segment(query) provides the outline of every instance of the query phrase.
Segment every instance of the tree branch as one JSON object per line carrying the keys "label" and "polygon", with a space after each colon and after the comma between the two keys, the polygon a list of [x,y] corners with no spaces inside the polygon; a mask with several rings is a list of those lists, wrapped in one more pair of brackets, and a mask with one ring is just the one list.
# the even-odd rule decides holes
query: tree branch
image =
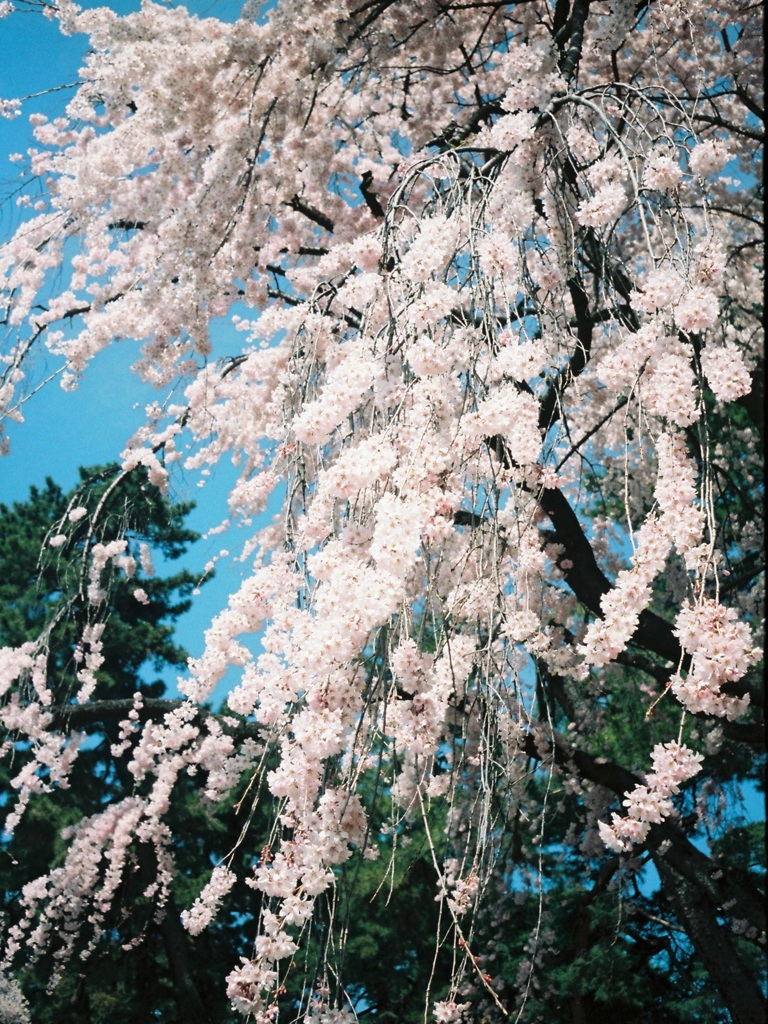
{"label": "tree branch", "polygon": [[334,232],[334,222],[328,217],[320,211],[303,201],[298,195],[294,195],[287,204],[290,208],[301,214],[330,233]]}
{"label": "tree branch", "polygon": [[[715,861],[692,844],[674,821],[669,819],[651,826],[647,840],[638,850],[645,847],[690,885],[701,890],[709,901],[713,925],[718,915],[726,913],[732,917],[747,920],[760,934],[766,930],[766,917],[762,895],[745,875],[731,870],[727,864]],[[525,751],[528,756],[540,761],[549,753],[557,766],[567,772],[576,774],[622,797],[644,781],[636,774],[615,763],[568,746],[555,736],[550,739],[546,750],[529,734],[525,741]]]}
{"label": "tree branch", "polygon": [[570,82],[574,76],[581,56],[583,41],[584,29],[589,9],[589,0],[575,0],[567,28],[570,32],[570,44],[560,66],[561,74],[566,81]]}
{"label": "tree branch", "polygon": [[664,888],[668,893],[688,936],[701,960],[721,994],[735,1024],[753,1024],[762,1019],[765,1011],[765,1001],[757,983],[745,967],[735,948],[726,926],[719,923],[704,890],[673,874],[663,857],[653,857]]}
{"label": "tree branch", "polygon": [[174,982],[177,1001],[184,1020],[198,1024],[210,1024],[211,1018],[206,1009],[195,981],[195,974],[189,953],[189,939],[181,923],[175,901],[171,897],[159,925]]}
{"label": "tree branch", "polygon": [[[100,723],[120,721],[135,709],[139,716],[138,721],[144,722],[172,712],[190,703],[182,699],[169,699],[145,698],[140,706],[136,707],[132,699],[119,699],[95,701],[80,705],[76,704],[56,705],[45,710],[53,716],[52,726],[56,728],[77,728]],[[203,721],[210,719],[216,720],[226,734],[236,739],[256,736],[260,733],[257,723],[237,720],[232,716],[218,714],[203,706],[195,706],[196,715]]]}
{"label": "tree branch", "polygon": [[[563,551],[558,560],[558,568],[562,571],[566,581],[580,602],[596,615],[602,616],[600,598],[612,589],[612,585],[599,567],[591,546],[574,511],[560,490],[549,488],[541,491],[538,496],[539,504],[554,526],[555,542],[563,547]],[[632,638],[632,642],[668,661],[676,664],[681,658],[681,648],[670,623],[648,610],[641,613],[638,628]]]}
{"label": "tree branch", "polygon": [[559,418],[559,400],[563,388],[568,382],[581,374],[588,363],[591,351],[594,321],[590,315],[588,299],[582,283],[578,276],[574,276],[567,283],[575,311],[576,346],[567,367],[560,372],[556,380],[550,386],[540,405],[539,418],[539,428],[546,430]]}
{"label": "tree branch", "polygon": [[385,212],[376,194],[371,187],[373,182],[373,173],[368,169],[362,176],[360,186],[360,191],[368,208],[375,217],[382,218],[385,216]]}

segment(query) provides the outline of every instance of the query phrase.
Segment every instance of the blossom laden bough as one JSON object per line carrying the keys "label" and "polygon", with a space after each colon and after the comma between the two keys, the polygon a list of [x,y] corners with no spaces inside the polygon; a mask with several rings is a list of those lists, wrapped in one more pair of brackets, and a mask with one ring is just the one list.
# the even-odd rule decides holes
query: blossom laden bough
{"label": "blossom laden bough", "polygon": [[[136,372],[164,393],[121,453],[123,475],[141,471],[162,491],[227,459],[238,468],[228,510],[243,530],[243,577],[178,686],[185,700],[155,718],[139,702],[114,747],[141,794],[76,827],[65,864],[24,893],[11,945],[42,950],[62,902],[72,900],[71,950],[77,945],[76,912],[99,926],[137,840],[156,851],[156,898],[165,905],[173,886],[173,845],[166,823],[181,777],[200,779],[201,801],[226,801],[246,776],[250,801],[274,808],[268,842],[249,833],[256,927],[251,951],[226,979],[227,996],[240,1013],[272,1022],[286,998],[306,1021],[354,1017],[341,975],[331,997],[333,940],[296,997],[286,994],[318,916],[333,922],[340,881],[420,821],[428,840],[455,954],[450,986],[431,997],[436,1020],[461,1020],[480,999],[509,1013],[480,968],[469,925],[507,885],[495,868],[504,848],[502,822],[527,816],[526,776],[549,769],[591,806],[581,825],[617,854],[654,840],[654,826],[672,827],[702,758],[683,734],[744,715],[759,641],[759,522],[739,493],[745,528],[735,531],[719,496],[736,489],[717,435],[732,416],[747,460],[759,461],[751,396],[760,360],[758,233],[749,192],[723,173],[732,163],[748,168],[757,144],[746,87],[755,62],[753,12],[734,2],[725,13],[678,3],[627,10],[616,4],[385,4],[361,10],[286,0],[228,25],[148,2],[129,16],[62,3],[55,13],[66,32],[87,32],[91,44],[79,84],[60,118],[34,117],[28,172],[46,182],[46,197],[1,250],[0,277],[9,340],[0,389],[4,416],[16,419],[35,385],[34,351],[59,359],[68,388],[113,341],[137,344]],[[42,641],[2,652],[3,723],[24,755],[12,823],[36,794],[63,785],[78,743],[51,715]],[[90,615],[76,648],[80,703],[98,704],[103,612],[111,583],[147,567],[121,537],[84,546],[81,593]],[[650,715],[662,701],[665,715],[644,783],[639,763],[602,770],[600,749],[609,741],[602,702],[615,686]],[[226,850],[182,922],[193,935],[212,925],[238,879]],[[48,533],[48,558],[64,552],[86,511],[77,505]],[[87,850],[110,864],[99,887],[71,889]],[[590,787],[606,787],[627,809],[606,824]],[[235,323],[241,350],[220,359],[223,317]],[[219,720],[198,711],[235,674]],[[449,809],[437,843],[430,814],[442,798]],[[528,994],[535,971],[537,930],[528,970],[515,992]],[[545,832],[546,808],[537,810],[529,857]],[[695,58],[686,44],[690,25],[698,27]]]}

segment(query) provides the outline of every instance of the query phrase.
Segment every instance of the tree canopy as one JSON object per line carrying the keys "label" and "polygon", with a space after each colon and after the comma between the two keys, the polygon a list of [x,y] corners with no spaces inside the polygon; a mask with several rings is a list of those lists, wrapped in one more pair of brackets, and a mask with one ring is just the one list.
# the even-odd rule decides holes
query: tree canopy
{"label": "tree canopy", "polygon": [[[51,359],[63,386],[74,389],[96,355],[116,341],[137,346],[135,371],[159,391],[97,503],[35,496],[36,576],[10,577],[0,675],[9,785],[7,836],[51,801],[66,808],[78,769],[94,756],[81,731],[119,713],[112,772],[86,771],[94,805],[68,824],[61,858],[23,888],[6,939],[6,958],[54,957],[59,970],[117,934],[136,943],[148,916],[198,937],[235,934],[220,986],[234,1010],[261,1024],[301,1019],[320,1024],[358,1019],[464,1021],[718,1020],[752,1024],[763,1012],[765,928],[759,834],[742,801],[762,783],[763,502],[762,19],[756,5],[678,0],[519,0],[248,3],[234,25],[146,1],[136,13],[10,0],[0,14],[43,5],[65,33],[87,33],[89,54],[60,118],[31,113],[35,139],[17,183],[24,220],[0,251],[4,340],[0,415],[20,420]],[[170,593],[139,582],[131,532],[150,486],[173,496],[181,474],[203,476],[225,459],[239,469],[228,499],[246,573],[179,683],[182,699],[162,706],[156,693],[114,703],[150,653],[171,664],[181,656],[162,623]],[[225,816],[228,844],[184,830],[190,809]],[[180,972],[188,1020],[209,1011],[189,972]],[[127,493],[116,532],[103,533],[112,496]],[[240,333],[238,350],[222,351],[225,319]],[[143,619],[120,603],[126,595],[160,615]],[[222,709],[210,697],[235,674]],[[3,100],[7,117],[34,100]],[[174,536],[168,521],[152,542]]]}

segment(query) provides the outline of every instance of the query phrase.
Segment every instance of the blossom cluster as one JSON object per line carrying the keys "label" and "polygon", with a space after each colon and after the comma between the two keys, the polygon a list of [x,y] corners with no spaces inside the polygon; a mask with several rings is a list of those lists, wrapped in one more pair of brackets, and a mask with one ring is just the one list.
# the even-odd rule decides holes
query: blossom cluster
{"label": "blossom cluster", "polygon": [[600,836],[607,847],[617,852],[629,851],[633,843],[644,843],[652,824],[660,823],[674,813],[674,805],[671,798],[680,791],[680,787],[700,771],[703,757],[684,745],[672,741],[665,744],[657,744],[652,753],[653,772],[646,774],[646,784],[638,786],[628,793],[623,803],[627,810],[625,817],[613,813],[611,824],[599,823]]}
{"label": "blossom cluster", "polygon": [[748,707],[750,698],[748,692],[740,697],[723,693],[724,684],[738,682],[762,656],[761,648],[754,647],[749,626],[738,618],[736,611],[713,600],[704,599],[695,603],[688,603],[681,608],[675,624],[675,631],[685,652],[692,657],[684,677],[680,672],[672,678],[671,688],[681,703],[691,711],[733,719],[742,715]]}
{"label": "blossom cluster", "polygon": [[236,876],[224,865],[217,865],[214,869],[210,879],[191,907],[189,911],[182,911],[181,918],[182,923],[190,934],[198,935],[211,923],[222,900],[231,889],[236,880]]}

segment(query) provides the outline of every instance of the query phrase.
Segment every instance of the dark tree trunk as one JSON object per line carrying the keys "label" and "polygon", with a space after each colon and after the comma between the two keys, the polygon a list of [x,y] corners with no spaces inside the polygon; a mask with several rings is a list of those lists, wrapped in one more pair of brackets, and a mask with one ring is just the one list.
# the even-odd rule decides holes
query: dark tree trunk
{"label": "dark tree trunk", "polygon": [[673,904],[692,944],[719,991],[732,1017],[733,1024],[758,1024],[766,1018],[766,1001],[755,979],[747,972],[728,932],[728,926],[719,923],[717,911],[702,888],[691,884],[670,869],[662,857],[654,857],[655,862],[665,891]]}

